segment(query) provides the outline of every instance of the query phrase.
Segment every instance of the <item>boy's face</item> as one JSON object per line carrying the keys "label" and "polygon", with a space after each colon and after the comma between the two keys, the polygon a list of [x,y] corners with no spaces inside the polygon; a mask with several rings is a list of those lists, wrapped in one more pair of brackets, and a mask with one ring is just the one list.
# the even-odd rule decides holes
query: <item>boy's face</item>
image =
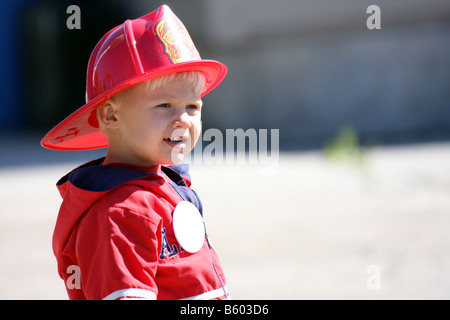
{"label": "boy's face", "polygon": [[133,95],[127,101],[126,105],[120,105],[116,113],[118,121],[118,138],[116,143],[111,145],[108,153],[112,154],[115,162],[123,162],[141,166],[151,166],[159,164],[168,165],[180,162],[193,148],[199,137],[201,129],[201,115],[202,103],[200,92],[196,92],[183,80],[175,80],[156,90],[145,91],[145,86],[140,86]]}

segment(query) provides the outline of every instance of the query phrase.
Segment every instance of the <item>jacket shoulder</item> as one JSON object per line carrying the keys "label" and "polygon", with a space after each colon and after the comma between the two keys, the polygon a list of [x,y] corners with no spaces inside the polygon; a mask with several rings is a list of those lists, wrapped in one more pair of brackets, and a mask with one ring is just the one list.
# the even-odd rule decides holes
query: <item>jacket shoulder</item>
{"label": "jacket shoulder", "polygon": [[160,215],[161,211],[169,210],[167,201],[152,191],[153,190],[140,185],[132,184],[122,184],[107,193],[96,202],[92,208],[95,209],[99,209],[103,211],[110,211],[116,209],[120,209],[143,215],[152,215],[156,214]]}

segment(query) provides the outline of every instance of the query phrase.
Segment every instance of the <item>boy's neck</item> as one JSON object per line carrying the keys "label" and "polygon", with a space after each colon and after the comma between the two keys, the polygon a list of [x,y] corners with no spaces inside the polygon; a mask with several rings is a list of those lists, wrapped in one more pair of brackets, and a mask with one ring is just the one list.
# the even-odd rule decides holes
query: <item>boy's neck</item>
{"label": "boy's neck", "polygon": [[161,165],[145,166],[141,166],[124,162],[106,162],[104,161],[100,164],[104,166],[115,167],[126,167],[134,169],[140,171],[155,174],[159,173],[161,170]]}

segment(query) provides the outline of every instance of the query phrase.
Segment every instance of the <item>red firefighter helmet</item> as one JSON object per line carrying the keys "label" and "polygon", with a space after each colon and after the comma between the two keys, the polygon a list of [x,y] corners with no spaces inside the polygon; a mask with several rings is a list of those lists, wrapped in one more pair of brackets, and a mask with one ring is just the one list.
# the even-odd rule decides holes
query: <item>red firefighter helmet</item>
{"label": "red firefighter helmet", "polygon": [[103,36],[94,49],[89,60],[86,85],[86,104],[70,115],[45,135],[41,142],[42,146],[50,149],[61,150],[83,150],[109,147],[106,136],[100,131],[95,111],[102,103],[121,92],[141,82],[174,73],[186,71],[201,71],[205,76],[206,81],[202,94],[204,96],[218,85],[223,79],[227,72],[226,66],[218,61],[210,60],[202,60],[185,27],[168,6],[163,5],[153,12],[134,20],[128,20],[123,24],[116,27]]}

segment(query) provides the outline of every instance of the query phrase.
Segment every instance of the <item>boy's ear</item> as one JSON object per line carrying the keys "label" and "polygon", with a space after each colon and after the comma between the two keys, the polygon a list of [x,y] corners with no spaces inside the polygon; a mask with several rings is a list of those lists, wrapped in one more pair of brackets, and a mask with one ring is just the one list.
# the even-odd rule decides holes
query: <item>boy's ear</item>
{"label": "boy's ear", "polygon": [[112,129],[117,128],[118,126],[118,120],[116,116],[116,111],[117,105],[111,102],[111,100],[108,100],[97,109],[97,118],[101,127]]}

